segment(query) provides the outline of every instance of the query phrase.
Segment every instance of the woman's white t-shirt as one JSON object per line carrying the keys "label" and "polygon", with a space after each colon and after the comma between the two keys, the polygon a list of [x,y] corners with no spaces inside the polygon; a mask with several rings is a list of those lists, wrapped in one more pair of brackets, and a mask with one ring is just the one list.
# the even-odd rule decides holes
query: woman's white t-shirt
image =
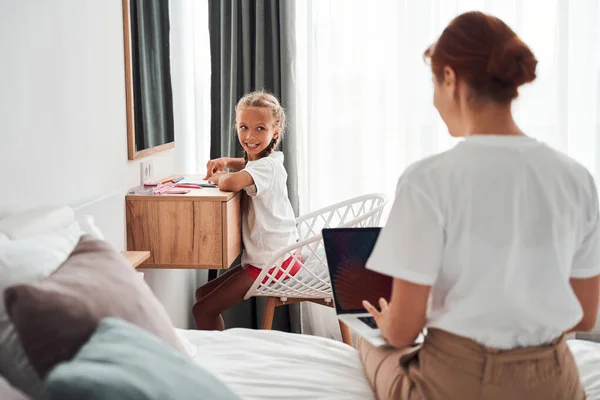
{"label": "woman's white t-shirt", "polygon": [[287,180],[287,173],[283,164],[284,156],[282,152],[276,151],[267,156],[255,161],[249,161],[244,169],[253,178],[254,184],[244,189],[248,195],[248,202],[243,206],[242,229],[242,235],[244,247],[242,258],[242,266],[251,265],[262,269],[277,252],[298,241],[298,233],[295,221],[295,216],[289,198],[286,184]]}
{"label": "woman's white t-shirt", "polygon": [[523,136],[477,135],[466,139],[449,151],[423,160],[410,167],[399,180],[395,201],[386,225],[368,262],[368,268],[398,278],[419,284],[432,285],[431,309],[428,314],[427,326],[439,328],[474,340],[485,345],[504,349],[542,344],[550,341],[577,324],[582,317],[582,309],[569,283],[569,278],[587,278],[600,274],[600,244],[598,198],[593,179],[585,168],[567,156],[531,138]]}

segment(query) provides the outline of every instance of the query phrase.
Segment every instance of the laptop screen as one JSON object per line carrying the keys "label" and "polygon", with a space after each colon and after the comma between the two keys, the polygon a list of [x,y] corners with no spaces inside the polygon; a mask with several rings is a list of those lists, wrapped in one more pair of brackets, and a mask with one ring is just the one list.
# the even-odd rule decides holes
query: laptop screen
{"label": "laptop screen", "polygon": [[337,314],[358,313],[366,313],[361,301],[366,300],[378,307],[378,300],[382,297],[390,301],[393,278],[366,269],[366,263],[372,252],[381,228],[338,228],[334,229],[323,229],[322,233]]}

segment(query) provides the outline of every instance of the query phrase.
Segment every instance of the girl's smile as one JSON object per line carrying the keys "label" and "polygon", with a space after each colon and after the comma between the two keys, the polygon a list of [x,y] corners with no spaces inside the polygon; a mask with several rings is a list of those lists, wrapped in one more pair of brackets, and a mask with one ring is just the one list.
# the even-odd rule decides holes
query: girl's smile
{"label": "girl's smile", "polygon": [[262,153],[272,141],[278,137],[279,133],[275,128],[275,122],[269,111],[262,108],[246,108],[238,110],[238,119],[236,124],[239,140],[247,154],[250,161],[254,161],[260,158]]}

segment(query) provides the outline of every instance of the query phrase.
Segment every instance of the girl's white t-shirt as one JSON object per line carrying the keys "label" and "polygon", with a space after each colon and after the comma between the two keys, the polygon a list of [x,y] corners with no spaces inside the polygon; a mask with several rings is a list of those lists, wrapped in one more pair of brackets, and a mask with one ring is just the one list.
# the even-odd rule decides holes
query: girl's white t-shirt
{"label": "girl's white t-shirt", "polygon": [[598,199],[593,179],[585,168],[567,156],[531,138],[499,135],[477,135],[468,138],[447,152],[422,160],[408,169],[399,180],[396,196],[387,224],[382,231],[368,263],[368,268],[410,282],[432,286],[431,306],[426,326],[439,328],[474,340],[488,346],[504,349],[547,343],[577,324],[582,317],[582,309],[569,283],[569,278],[588,278],[600,274],[600,241]]}
{"label": "girl's white t-shirt", "polygon": [[283,164],[284,156],[282,152],[276,151],[267,156],[255,161],[248,161],[244,170],[253,177],[254,184],[244,189],[248,195],[247,202],[243,207],[242,234],[244,249],[242,257],[242,266],[251,265],[263,269],[276,253],[286,247],[298,241],[298,232],[296,226],[294,213],[288,197],[287,184],[287,173]]}

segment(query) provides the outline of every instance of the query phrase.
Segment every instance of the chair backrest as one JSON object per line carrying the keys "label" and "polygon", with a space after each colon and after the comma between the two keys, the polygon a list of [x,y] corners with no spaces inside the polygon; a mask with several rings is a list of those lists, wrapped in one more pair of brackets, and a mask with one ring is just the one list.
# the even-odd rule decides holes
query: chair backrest
{"label": "chair backrest", "polygon": [[[327,228],[353,226],[359,221],[366,221],[362,217],[377,209],[384,210],[381,206],[386,204],[386,196],[382,194],[369,194],[350,199],[306,214],[301,216],[296,219],[300,240],[311,237],[320,233],[322,229]],[[375,219],[369,219],[368,222],[376,226],[381,218],[381,212],[370,213],[370,217]]]}
{"label": "chair backrest", "polygon": [[[313,235],[305,236],[298,242],[276,253],[267,264],[275,266],[274,270],[270,273],[267,267],[261,273],[245,296],[246,299],[253,296],[264,296],[286,298],[305,298],[332,299],[331,287],[321,232],[322,228],[345,227],[365,227],[378,226],[386,203],[385,195],[375,194],[357,197],[302,216],[297,219],[300,232],[311,232]],[[292,257],[303,268],[292,277],[280,267],[283,262]]]}

